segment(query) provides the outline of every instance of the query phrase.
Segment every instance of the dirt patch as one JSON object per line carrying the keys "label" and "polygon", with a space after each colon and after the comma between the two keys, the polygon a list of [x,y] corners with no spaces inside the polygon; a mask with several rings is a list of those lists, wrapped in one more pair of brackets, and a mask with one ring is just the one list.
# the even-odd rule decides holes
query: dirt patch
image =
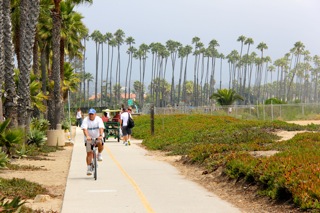
{"label": "dirt patch", "polygon": [[70,146],[64,146],[62,150],[50,153],[49,155],[44,158],[39,158],[21,159],[15,160],[11,163],[15,164],[38,167],[42,169],[38,170],[29,171],[11,170],[0,170],[0,177],[8,179],[15,178],[25,179],[29,181],[39,183],[49,191],[50,195],[42,196],[46,199],[38,199],[37,198],[38,202],[33,199],[27,200],[27,206],[28,206],[35,210],[39,209],[43,212],[60,212],[62,205],[63,198],[65,190],[68,173],[71,159],[72,151],[73,146],[69,145]]}

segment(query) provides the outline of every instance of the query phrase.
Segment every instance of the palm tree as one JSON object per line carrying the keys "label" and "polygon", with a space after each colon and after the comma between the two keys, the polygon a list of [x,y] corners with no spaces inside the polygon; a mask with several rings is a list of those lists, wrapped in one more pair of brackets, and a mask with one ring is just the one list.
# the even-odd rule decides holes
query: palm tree
{"label": "palm tree", "polygon": [[302,53],[304,52],[305,46],[301,41],[299,41],[295,43],[293,48],[291,50],[292,53],[295,57],[294,66],[292,70],[290,72],[292,73],[291,76],[288,87],[287,96],[289,98],[291,98],[291,94],[290,93],[293,81],[295,77],[297,70],[298,66],[299,66]]}
{"label": "palm tree", "polygon": [[78,88],[80,81],[80,76],[79,74],[74,72],[74,69],[69,62],[65,62],[64,67],[65,72],[64,77],[64,79],[62,87],[62,95],[64,103],[66,101],[68,96],[68,92],[75,92]]}
{"label": "palm tree", "polygon": [[[50,0],[45,0],[47,1],[42,0],[40,3],[40,7],[39,22],[37,26],[37,39],[35,42],[39,43],[38,44],[39,49],[40,53],[40,60],[41,78],[41,82],[42,86],[41,90],[43,94],[47,94],[47,85],[49,73],[51,77],[51,71],[50,74],[48,68],[49,68],[50,58],[49,60],[51,46],[52,34],[52,20],[50,14],[52,7],[53,9],[52,1]],[[49,106],[54,104],[48,104],[46,99],[43,100],[44,104],[44,105]],[[48,119],[47,118],[47,113],[44,113],[44,118]],[[52,100],[48,100],[49,102],[53,103]]]}
{"label": "palm tree", "polygon": [[5,117],[11,120],[10,125],[16,127],[18,126],[17,115],[17,100],[16,89],[14,81],[14,65],[12,37],[11,17],[10,16],[11,9],[10,4],[10,0],[3,0],[3,30],[4,38],[3,36],[4,50],[4,61],[5,77],[6,75],[5,82],[5,104],[4,102],[5,110]]}
{"label": "palm tree", "polygon": [[188,61],[188,57],[192,52],[192,46],[188,45],[186,45],[184,50],[186,55],[185,57],[186,57],[185,63],[184,76],[182,92],[182,98],[186,104],[187,100],[187,96],[193,92],[188,92],[188,88],[187,88],[189,84],[187,82],[187,71]]}
{"label": "palm tree", "polygon": [[88,30],[81,20],[84,18],[80,13],[74,11],[75,6],[70,0],[61,2],[60,8],[62,17],[61,33],[60,46],[60,69],[61,67],[60,73],[61,81],[65,80],[64,79],[64,69],[65,53],[67,53],[70,59],[77,58],[81,58],[82,56],[81,49],[82,51],[83,47],[81,43],[81,39],[85,37],[88,33]]}
{"label": "palm tree", "polygon": [[85,78],[87,82],[87,98],[88,104],[87,102],[87,107],[89,107],[89,87],[90,89],[89,83],[94,79],[91,73],[87,72],[85,74]]}
{"label": "palm tree", "polygon": [[96,66],[95,83],[95,106],[97,106],[97,98],[98,82],[98,69],[99,63],[100,49],[100,45],[102,41],[103,37],[103,36],[100,31],[96,30],[90,35],[90,36],[95,43],[96,48],[96,56],[95,54],[96,60]]}
{"label": "palm tree", "polygon": [[86,72],[86,66],[85,68],[86,64],[86,41],[88,40],[89,36],[87,33],[86,36],[85,34],[82,40],[83,40],[83,47],[84,45],[83,52],[83,97],[85,101],[86,99],[86,85],[85,87],[86,82],[85,78]]}
{"label": "palm tree", "polygon": [[261,51],[260,63],[258,65],[258,71],[257,69],[258,74],[257,75],[258,79],[256,83],[257,83],[258,90],[257,93],[257,97],[262,98],[260,97],[261,87],[261,83],[263,68],[263,64],[264,60],[263,56],[265,48],[266,49],[268,49],[268,46],[263,42],[262,42],[257,45],[257,49]]}
{"label": "palm tree", "polygon": [[[4,47],[4,25],[2,21],[0,23],[0,88],[3,88],[3,83],[4,71],[4,52],[5,54]],[[4,8],[2,3],[0,3],[0,20],[4,20],[4,15],[3,17],[4,12]],[[0,120],[3,120],[3,110],[2,106],[3,106],[2,102],[2,98],[0,100]],[[0,96],[1,98],[3,94],[2,90],[0,90]]]}
{"label": "palm tree", "polygon": [[316,103],[318,103],[318,81],[320,70],[320,57],[317,55],[316,54],[313,58],[313,59],[315,66],[315,67],[312,72],[314,77],[313,76],[314,83],[315,81],[314,86],[314,96],[313,98]]}
{"label": "palm tree", "polygon": [[34,42],[36,29],[36,25],[38,21],[39,11],[39,0],[20,0],[20,21],[20,61],[18,64],[20,72],[19,79],[18,92],[17,90],[18,98],[18,109],[19,113],[18,122],[20,126],[25,125],[28,133],[29,129],[31,112],[30,87],[30,83],[31,61],[32,59]]}
{"label": "palm tree", "polygon": [[194,86],[193,96],[194,94],[193,101],[193,105],[196,105],[196,96],[198,95],[196,90],[197,86],[197,79],[198,73],[197,75],[198,65],[198,58],[200,54],[199,49],[203,47],[203,45],[200,41],[200,38],[198,37],[193,37],[192,40],[192,44],[194,44],[194,53],[193,53],[195,57],[194,62],[194,74],[193,79],[194,83],[193,87]]}
{"label": "palm tree", "polygon": [[175,68],[175,64],[178,52],[179,47],[181,47],[181,43],[172,40],[168,40],[166,43],[167,50],[169,51],[171,59],[172,65],[172,76],[171,87],[170,102],[173,107],[175,100],[175,89],[174,80]]}
{"label": "palm tree", "polygon": [[183,64],[184,59],[186,56],[186,52],[185,47],[181,46],[180,48],[179,46],[178,52],[178,56],[180,59],[180,72],[179,76],[178,91],[178,97],[177,101],[178,105],[180,103],[181,91],[182,73],[183,75],[183,66],[184,62]]}
{"label": "palm tree", "polygon": [[243,45],[246,39],[246,37],[242,35],[238,37],[237,41],[241,43],[240,53],[239,58],[239,60],[237,64],[238,71],[237,76],[238,76],[237,79],[239,79],[238,86],[237,84],[238,92],[239,90],[241,94],[242,86],[242,79],[244,78],[242,74],[242,59],[241,61],[242,57]]}
{"label": "palm tree", "polygon": [[243,82],[243,86],[242,93],[244,92],[246,85],[247,75],[248,63],[245,62],[248,62],[249,57],[250,53],[249,55],[250,46],[254,44],[254,40],[251,38],[246,38],[245,42],[243,43],[246,45],[248,45],[246,56],[247,57],[245,61],[244,73]]}
{"label": "palm tree", "polygon": [[[128,82],[129,72],[131,75],[132,67],[132,63],[133,55],[136,50],[137,49],[133,47],[132,44],[135,44],[135,41],[133,37],[129,36],[130,37],[127,37],[125,41],[127,45],[129,45],[128,51],[127,52],[129,56],[127,68],[125,84],[125,100],[127,100],[128,84],[130,84],[130,78],[129,83]],[[129,92],[129,99],[131,98]]]}
{"label": "palm tree", "polygon": [[227,60],[228,58],[229,68],[229,90],[230,88],[234,89],[235,88],[236,78],[235,76],[236,72],[237,62],[239,59],[239,54],[237,50],[232,50],[231,53],[226,56]]}
{"label": "palm tree", "polygon": [[[271,85],[273,82],[273,77],[272,73],[275,72],[276,69],[275,66],[271,65],[269,65],[267,69],[267,71],[269,71],[271,75]],[[272,97],[276,97],[273,95],[275,94],[273,90],[274,90],[272,86],[272,92],[271,90]]]}
{"label": "palm tree", "polygon": [[[61,122],[61,106],[60,83],[60,46],[61,26],[62,20],[60,8],[60,4],[62,0],[52,0],[54,7],[51,11],[52,19],[53,19],[52,38],[52,45],[53,43],[52,49],[53,53],[52,60],[52,75],[51,79],[52,79],[54,83],[53,98],[53,103],[55,104],[50,105],[48,110],[51,114],[51,128],[56,129],[56,125]],[[92,0],[69,0],[74,4],[78,4],[87,2],[88,3],[92,3]]]}
{"label": "palm tree", "polygon": [[[134,81],[133,86],[136,93],[136,94],[141,94],[144,89],[143,90],[144,85],[139,81]],[[142,100],[140,100],[141,96],[140,95],[138,96],[138,100],[141,104]]]}
{"label": "palm tree", "polygon": [[116,102],[113,102],[113,96],[112,92],[113,88],[112,83],[112,75],[113,59],[114,47],[118,46],[117,45],[117,43],[115,39],[114,38],[109,41],[109,45],[111,46],[111,55],[110,62],[111,60],[110,67],[110,78],[109,83],[110,93],[109,91],[110,98],[110,102],[111,106],[115,106],[113,104]]}
{"label": "palm tree", "polygon": [[234,91],[235,90],[229,89],[219,89],[218,88],[217,93],[213,93],[210,97],[210,99],[215,99],[221,106],[232,105],[235,101],[239,100],[243,101],[245,99]]}
{"label": "palm tree", "polygon": [[220,59],[220,84],[219,89],[221,89],[222,85],[222,61],[225,57],[223,53],[220,53],[219,57]]}
{"label": "palm tree", "polygon": [[[124,40],[125,34],[122,29],[118,29],[114,34],[115,40],[116,40],[118,53],[117,58],[116,78],[116,83],[120,86],[121,73],[120,58],[120,46],[123,44]],[[120,91],[120,90],[115,91],[119,93],[114,94],[116,95],[116,100],[118,104],[120,100]]]}
{"label": "palm tree", "polygon": [[[135,51],[133,55],[134,58],[139,60],[139,69],[140,73],[139,78],[140,78],[141,90],[135,90],[138,95],[138,99],[140,103],[140,108],[143,108],[144,102],[144,83],[145,79],[146,63],[147,53],[149,49],[149,47],[148,45],[143,43],[143,44],[140,45],[138,50]],[[129,95],[131,90],[131,89],[129,84]],[[153,74],[153,68],[152,70],[151,77]],[[130,75],[130,79],[129,82],[131,81],[131,77]],[[131,75],[131,73],[129,74]]]}
{"label": "palm tree", "polygon": [[101,108],[102,104],[103,90],[103,81],[104,75],[103,71],[104,67],[104,47],[103,49],[104,43],[108,42],[107,41],[107,39],[106,35],[102,35],[100,43],[101,47],[101,65],[100,82],[100,94],[101,92],[100,101],[99,103],[101,104],[99,105]]}
{"label": "palm tree", "polygon": [[[105,35],[106,40],[108,49],[107,54],[107,60],[106,77],[106,88],[105,86],[106,90],[105,93],[107,97],[108,91],[109,77],[109,73],[111,72],[109,68],[110,68],[110,42],[113,37],[113,34],[109,32],[108,31]],[[109,98],[111,98],[111,93],[110,91]],[[110,90],[111,92],[111,89]]]}
{"label": "palm tree", "polygon": [[205,82],[211,86],[206,89],[209,89],[209,91],[207,91],[207,97],[205,98],[208,98],[209,94],[210,92],[210,94],[214,92],[215,80],[214,78],[215,74],[215,61],[217,57],[218,59],[220,55],[219,54],[216,48],[216,47],[220,46],[217,40],[213,39],[209,42],[209,46],[208,49],[210,53],[208,59],[211,58],[211,70],[209,82]]}

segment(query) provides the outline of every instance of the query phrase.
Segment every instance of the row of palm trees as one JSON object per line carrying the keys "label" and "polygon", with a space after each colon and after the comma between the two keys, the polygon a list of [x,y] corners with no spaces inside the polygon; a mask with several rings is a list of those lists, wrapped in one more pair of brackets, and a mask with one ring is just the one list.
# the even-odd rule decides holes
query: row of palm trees
{"label": "row of palm trees", "polygon": [[[144,101],[153,102],[156,106],[177,105],[182,103],[197,106],[207,105],[211,103],[210,96],[218,89],[222,89],[222,75],[229,75],[228,88],[245,98],[240,104],[250,104],[261,103],[270,98],[275,97],[285,102],[299,101],[304,102],[318,102],[319,98],[318,86],[319,64],[319,56],[311,57],[302,42],[296,42],[291,50],[281,58],[274,61],[264,53],[268,48],[267,43],[261,42],[256,46],[257,53],[251,50],[255,41],[242,35],[237,40],[240,44],[240,50],[233,50],[226,56],[218,51],[219,44],[217,40],[213,39],[205,46],[198,37],[193,37],[191,45],[183,45],[177,41],[169,40],[164,44],[155,42],[148,45],[143,43],[138,47],[134,47],[135,41],[131,36],[125,38],[125,33],[120,29],[113,33],[108,32],[104,35],[96,29],[89,37],[96,43],[95,103],[97,106],[97,93],[98,77],[101,81],[101,93],[105,103],[112,106],[119,105],[127,100],[131,92],[132,80],[140,107],[144,106]],[[126,69],[121,70],[120,64],[121,48],[126,43],[127,65]],[[103,65],[103,45],[107,45],[107,67],[105,71]],[[102,52],[101,69],[99,78],[99,51],[101,47]],[[149,85],[145,85],[147,71],[151,77]],[[132,68],[133,60],[138,60],[139,67]],[[125,95],[124,101],[119,98],[122,91]],[[124,75],[124,84],[120,86],[120,79]],[[132,79],[132,70],[136,73],[136,79]],[[187,79],[188,74],[192,74],[194,79]],[[87,79],[82,78],[84,87]],[[217,79],[217,72],[220,72],[220,79]],[[187,64],[192,56],[192,64]],[[228,66],[222,67],[226,60]],[[170,83],[167,82],[166,78],[171,78]],[[116,59],[114,59],[115,52],[116,48]],[[116,66],[112,65],[115,60]],[[192,90],[188,89],[191,84]],[[274,80],[274,72],[276,77]]]}
{"label": "row of palm trees", "polygon": [[[76,90],[78,86],[79,78],[74,72],[71,64],[64,61],[82,57],[82,48],[81,39],[88,34],[88,30],[82,22],[83,16],[74,10],[75,5],[82,3],[92,3],[92,0],[1,0],[0,6],[0,83],[4,93],[0,92],[1,97],[0,101],[4,101],[0,105],[0,120],[4,114],[6,119],[10,119],[11,126],[25,126],[28,131],[31,116],[41,116],[48,119],[53,130],[60,123],[63,116],[63,111],[62,104],[66,97],[68,91]],[[15,65],[15,59],[17,63],[17,71]]]}

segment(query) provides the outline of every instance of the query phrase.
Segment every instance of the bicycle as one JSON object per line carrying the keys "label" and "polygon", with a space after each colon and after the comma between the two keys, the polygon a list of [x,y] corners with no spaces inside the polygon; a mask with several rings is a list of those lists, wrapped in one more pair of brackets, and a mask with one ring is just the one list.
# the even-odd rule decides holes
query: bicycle
{"label": "bicycle", "polygon": [[93,175],[95,180],[97,180],[97,166],[98,168],[97,159],[97,141],[98,139],[96,138],[92,138],[91,147],[93,153],[93,157],[92,161],[90,165],[91,167],[92,172],[93,170],[94,175]]}

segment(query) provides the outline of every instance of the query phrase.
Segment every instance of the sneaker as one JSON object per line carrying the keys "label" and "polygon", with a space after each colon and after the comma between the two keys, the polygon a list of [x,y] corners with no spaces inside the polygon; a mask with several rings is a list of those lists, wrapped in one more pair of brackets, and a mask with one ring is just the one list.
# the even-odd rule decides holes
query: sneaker
{"label": "sneaker", "polygon": [[88,176],[92,175],[91,166],[88,166],[87,173]]}
{"label": "sneaker", "polygon": [[128,143],[129,147],[131,144],[129,140]]}
{"label": "sneaker", "polygon": [[128,144],[128,142],[125,142],[125,146],[129,145]]}
{"label": "sneaker", "polygon": [[98,161],[102,161],[103,159],[100,152],[99,154],[98,152]]}

